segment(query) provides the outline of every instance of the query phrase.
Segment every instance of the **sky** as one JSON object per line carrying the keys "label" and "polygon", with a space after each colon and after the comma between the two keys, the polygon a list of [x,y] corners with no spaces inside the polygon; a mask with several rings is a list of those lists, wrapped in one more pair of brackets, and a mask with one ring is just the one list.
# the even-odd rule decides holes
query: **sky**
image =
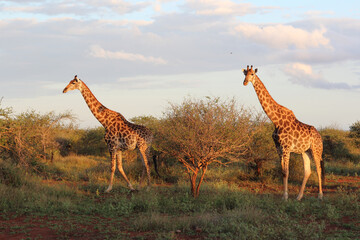
{"label": "sky", "polygon": [[171,103],[181,103],[186,96],[200,99],[206,96],[236,99],[239,104],[258,111],[262,110],[252,85],[243,86],[244,76],[241,69],[251,64],[258,69],[258,76],[278,103],[292,110],[299,120],[318,128],[333,127],[348,130],[350,125],[360,120],[360,1],[354,0],[337,1],[333,0],[302,1],[273,0],[236,1],[228,0],[158,0],[154,1],[114,0],[0,0],[0,87],[1,107],[12,107],[17,114],[31,109],[43,113],[53,111],[61,113],[69,110],[77,116],[79,126],[83,128],[101,126],[89,110],[79,92],[74,90],[63,95],[62,90],[76,75],[84,81],[103,105],[122,114],[128,119],[149,114],[159,118]]}

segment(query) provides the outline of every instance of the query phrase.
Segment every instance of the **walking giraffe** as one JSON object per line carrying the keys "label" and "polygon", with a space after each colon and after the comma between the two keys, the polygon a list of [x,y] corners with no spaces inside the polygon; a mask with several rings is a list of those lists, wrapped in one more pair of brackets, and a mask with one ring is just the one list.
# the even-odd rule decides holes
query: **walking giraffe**
{"label": "walking giraffe", "polygon": [[122,167],[122,151],[127,150],[133,150],[137,147],[140,152],[144,169],[143,176],[146,170],[148,185],[150,185],[150,171],[147,158],[153,137],[152,132],[144,126],[134,124],[129,122],[120,114],[107,108],[100,103],[92,93],[85,83],[75,76],[73,80],[64,88],[63,93],[73,90],[78,89],[81,93],[90,110],[97,119],[105,128],[105,141],[107,144],[111,158],[111,173],[110,182],[106,192],[112,191],[113,179],[117,164],[119,171],[127,183],[131,190],[135,190],[128,179]]}
{"label": "walking giraffe", "polygon": [[313,159],[316,165],[319,184],[319,192],[318,196],[321,200],[323,196],[322,187],[322,181],[324,181],[324,167],[322,157],[323,145],[321,137],[317,130],[312,126],[303,123],[296,119],[294,113],[290,110],[278,104],[271,96],[257,75],[257,69],[254,70],[252,65],[250,70],[248,65],[246,69],[242,69],[245,76],[243,84],[246,86],[251,81],[263,109],[275,126],[275,129],[272,136],[276,146],[279,155],[281,159],[281,163],[283,176],[284,190],[284,199],[287,200],[288,195],[289,160],[291,151],[300,154],[301,154],[304,162],[304,177],[297,200],[301,200],[308,179],[311,173],[310,163],[310,159]]}

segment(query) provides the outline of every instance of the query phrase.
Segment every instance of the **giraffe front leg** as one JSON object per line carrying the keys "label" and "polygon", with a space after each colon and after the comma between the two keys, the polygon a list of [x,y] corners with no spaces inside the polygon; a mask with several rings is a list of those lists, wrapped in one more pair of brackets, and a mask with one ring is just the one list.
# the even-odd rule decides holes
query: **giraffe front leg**
{"label": "giraffe front leg", "polygon": [[111,173],[109,185],[106,191],[105,192],[107,193],[111,191],[112,189],[114,175],[116,168],[116,153],[112,152],[110,152],[111,158]]}
{"label": "giraffe front leg", "polygon": [[283,175],[284,193],[283,197],[286,202],[288,198],[288,186],[289,168],[289,164],[290,152],[283,152],[281,160],[282,170]]}

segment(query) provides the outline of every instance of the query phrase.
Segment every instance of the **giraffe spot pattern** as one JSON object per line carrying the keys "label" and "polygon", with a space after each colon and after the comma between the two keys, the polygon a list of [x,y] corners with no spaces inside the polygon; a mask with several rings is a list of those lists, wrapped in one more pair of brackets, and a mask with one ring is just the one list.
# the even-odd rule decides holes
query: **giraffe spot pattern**
{"label": "giraffe spot pattern", "polygon": [[[261,81],[256,75],[257,69],[254,70],[252,65],[250,69],[247,65],[247,69],[242,70],[245,76],[244,85],[246,85],[250,81],[253,85],[263,109],[275,126],[275,129],[272,136],[277,150],[281,159],[282,169],[284,180],[284,196],[287,200],[288,194],[287,180],[290,152],[301,153],[304,159],[309,155],[311,155],[316,164],[319,180],[319,198],[322,198],[321,172],[323,171],[321,157],[323,149],[323,145],[321,137],[317,130],[312,126],[303,123],[297,120],[292,111],[278,104],[274,101]],[[304,180],[298,196],[298,201],[302,198],[307,179],[304,174]]]}

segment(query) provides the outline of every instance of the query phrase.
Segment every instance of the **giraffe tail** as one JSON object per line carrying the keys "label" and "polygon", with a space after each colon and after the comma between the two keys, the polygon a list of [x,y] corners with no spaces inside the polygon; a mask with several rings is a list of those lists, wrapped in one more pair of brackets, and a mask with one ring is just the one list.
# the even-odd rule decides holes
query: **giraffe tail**
{"label": "giraffe tail", "polygon": [[159,155],[155,153],[154,155],[153,153],[153,159],[154,167],[155,171],[159,178],[161,178],[161,177],[158,171],[157,160],[159,156],[157,156]]}
{"label": "giraffe tail", "polygon": [[322,183],[325,184],[325,167],[324,164],[325,166],[324,161],[322,158],[320,162],[321,170],[321,175]]}

